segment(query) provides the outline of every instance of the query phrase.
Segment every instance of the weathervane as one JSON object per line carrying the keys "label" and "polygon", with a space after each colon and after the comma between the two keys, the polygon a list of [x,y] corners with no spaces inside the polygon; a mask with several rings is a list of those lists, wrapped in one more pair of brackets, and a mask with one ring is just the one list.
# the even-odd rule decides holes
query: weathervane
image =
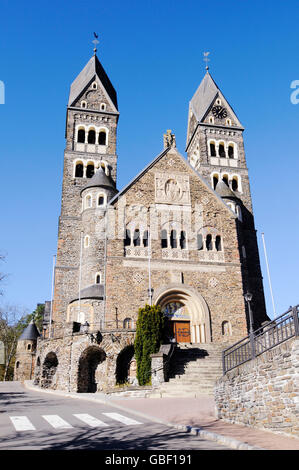
{"label": "weathervane", "polygon": [[206,67],[205,67],[208,72],[209,69],[208,62],[211,60],[208,58],[208,54],[209,56],[210,52],[203,52],[204,57],[203,61],[204,60],[206,64]]}
{"label": "weathervane", "polygon": [[98,33],[97,35],[94,31],[93,35],[94,33],[94,38],[96,38],[92,41],[94,45],[94,54],[96,54],[97,50],[97,44],[99,44],[98,37]]}

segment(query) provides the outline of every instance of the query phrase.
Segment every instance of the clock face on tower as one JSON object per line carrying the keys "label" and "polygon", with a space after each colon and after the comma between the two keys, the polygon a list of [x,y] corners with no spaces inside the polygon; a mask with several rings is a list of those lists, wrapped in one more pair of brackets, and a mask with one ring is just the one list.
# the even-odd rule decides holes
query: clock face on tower
{"label": "clock face on tower", "polygon": [[215,117],[221,119],[227,117],[227,110],[223,107],[219,105],[218,106],[214,106],[212,109],[212,112]]}

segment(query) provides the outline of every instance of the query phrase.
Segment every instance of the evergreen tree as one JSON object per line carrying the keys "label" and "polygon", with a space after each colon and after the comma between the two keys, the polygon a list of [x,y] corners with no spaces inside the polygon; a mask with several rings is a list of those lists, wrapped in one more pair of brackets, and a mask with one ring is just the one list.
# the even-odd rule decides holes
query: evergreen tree
{"label": "evergreen tree", "polygon": [[139,385],[146,385],[151,383],[151,359],[150,355],[158,352],[162,341],[165,321],[163,313],[160,306],[151,306],[147,305],[139,310],[137,322],[136,337],[134,345],[135,355],[137,366],[137,377]]}

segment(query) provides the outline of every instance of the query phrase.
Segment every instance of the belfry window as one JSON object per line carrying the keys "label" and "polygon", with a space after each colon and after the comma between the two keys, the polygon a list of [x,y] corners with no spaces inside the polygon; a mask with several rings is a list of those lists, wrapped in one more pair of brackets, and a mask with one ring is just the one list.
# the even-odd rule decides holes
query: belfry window
{"label": "belfry window", "polygon": [[230,158],[234,158],[234,147],[233,145],[229,145],[228,148],[228,157]]}
{"label": "belfry window", "polygon": [[222,158],[226,158],[225,148],[223,143],[220,143],[219,146],[219,156]]}
{"label": "belfry window", "polygon": [[90,163],[92,164],[88,164],[86,170],[86,176],[87,178],[91,178],[94,174],[94,164]]}
{"label": "belfry window", "polygon": [[78,130],[77,141],[79,143],[85,143],[85,131],[84,129],[80,129]]}
{"label": "belfry window", "polygon": [[77,163],[76,166],[75,173],[75,177],[83,177],[83,164],[81,163]]}
{"label": "belfry window", "polygon": [[211,142],[210,145],[210,156],[212,157],[216,157],[216,150],[215,143]]}
{"label": "belfry window", "polygon": [[171,248],[176,249],[177,247],[177,235],[176,230],[171,230],[170,239],[170,244]]}
{"label": "belfry window", "polygon": [[217,251],[221,251],[222,250],[221,243],[221,238],[220,236],[216,236],[215,242],[215,246]]}
{"label": "belfry window", "polygon": [[134,237],[133,242],[134,246],[140,246],[141,242],[140,237],[140,233],[139,229],[135,229],[134,232]]}
{"label": "belfry window", "polygon": [[218,175],[214,175],[213,178],[213,189],[215,190],[219,179]]}
{"label": "belfry window", "polygon": [[162,248],[166,248],[168,247],[167,230],[163,229],[165,230],[161,230],[161,246]]}
{"label": "belfry window", "polygon": [[98,140],[98,144],[101,145],[106,145],[106,132],[104,131],[100,131],[102,132],[99,132]]}
{"label": "belfry window", "polygon": [[227,175],[223,175],[222,180],[227,186],[229,186],[228,177]]}
{"label": "belfry window", "polygon": [[95,130],[91,129],[90,131],[89,129],[88,136],[88,143],[91,144],[95,144],[96,136]]}
{"label": "belfry window", "polygon": [[212,235],[208,234],[206,238],[206,248],[209,252],[210,251],[213,249],[212,242]]}
{"label": "belfry window", "polygon": [[232,180],[232,189],[233,191],[237,191],[238,189],[238,180],[235,176]]}

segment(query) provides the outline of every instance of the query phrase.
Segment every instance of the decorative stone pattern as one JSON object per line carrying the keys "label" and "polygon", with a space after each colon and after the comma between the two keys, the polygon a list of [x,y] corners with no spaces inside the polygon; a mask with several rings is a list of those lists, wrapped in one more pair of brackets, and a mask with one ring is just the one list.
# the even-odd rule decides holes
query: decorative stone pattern
{"label": "decorative stone pattern", "polygon": [[253,360],[229,372],[216,383],[215,398],[219,418],[234,423],[239,423],[270,431],[299,437],[299,338],[293,338],[265,353]]}

